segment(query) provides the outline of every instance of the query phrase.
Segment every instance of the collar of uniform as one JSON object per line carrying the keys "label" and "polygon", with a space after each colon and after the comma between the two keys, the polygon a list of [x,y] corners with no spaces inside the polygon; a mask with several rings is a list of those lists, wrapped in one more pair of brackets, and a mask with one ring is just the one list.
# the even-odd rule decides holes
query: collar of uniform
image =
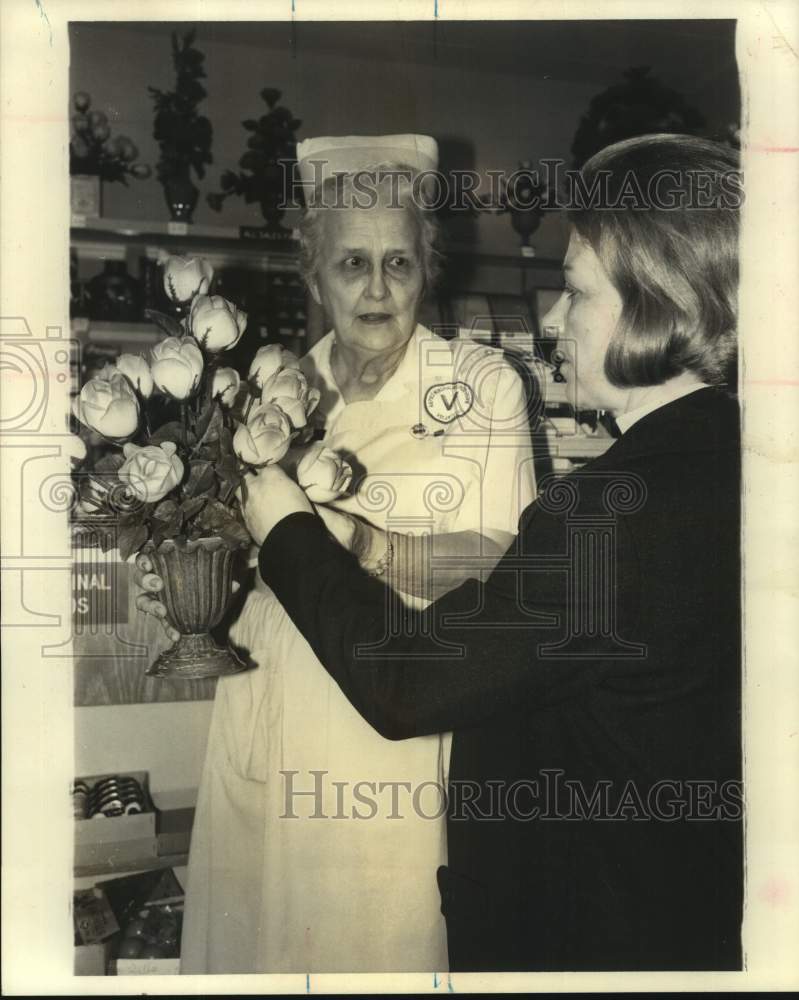
{"label": "collar of uniform", "polygon": [[[421,324],[417,325],[409,340],[405,353],[396,370],[380,390],[371,402],[386,402],[402,398],[409,386],[419,385],[420,375],[420,350],[423,343],[435,342],[446,346],[447,341],[432,332]],[[314,370],[312,378],[319,388],[333,394],[335,401],[328,410],[327,417],[333,417],[345,405],[332,371],[331,354],[336,334],[332,330],[308,351],[307,357],[312,361]]]}
{"label": "collar of uniform", "polygon": [[643,417],[661,407],[700,389],[708,388],[707,383],[697,382],[675,386],[662,385],[659,392],[654,392],[652,398],[641,406],[627,412],[615,415],[615,421],[620,433],[624,434],[630,427]]}

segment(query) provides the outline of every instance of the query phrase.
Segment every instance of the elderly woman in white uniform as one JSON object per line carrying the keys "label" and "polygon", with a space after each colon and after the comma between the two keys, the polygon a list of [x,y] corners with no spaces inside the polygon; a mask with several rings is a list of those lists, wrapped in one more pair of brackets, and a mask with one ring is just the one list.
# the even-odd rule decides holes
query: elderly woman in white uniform
{"label": "elderly woman in white uniform", "polygon": [[[447,860],[443,801],[450,740],[436,735],[395,743],[382,739],[354,710],[260,578],[230,636],[249,651],[258,668],[219,680],[191,844],[182,951],[183,973],[443,971],[448,967],[445,932],[435,872]],[[533,499],[532,457],[522,382],[498,351],[464,341],[445,341],[417,323],[418,309],[434,270],[433,228],[408,181],[374,184],[375,196],[353,202],[353,176],[369,167],[399,165],[417,173],[437,166],[436,142],[424,135],[308,140],[298,148],[302,176],[320,181],[303,222],[303,248],[308,284],[333,328],[304,358],[301,366],[321,392],[324,443],[352,461],[355,488],[323,512],[331,531],[358,552],[363,566],[386,577],[401,600],[418,607],[493,563],[516,533],[518,515]],[[333,194],[340,208],[323,207]]]}

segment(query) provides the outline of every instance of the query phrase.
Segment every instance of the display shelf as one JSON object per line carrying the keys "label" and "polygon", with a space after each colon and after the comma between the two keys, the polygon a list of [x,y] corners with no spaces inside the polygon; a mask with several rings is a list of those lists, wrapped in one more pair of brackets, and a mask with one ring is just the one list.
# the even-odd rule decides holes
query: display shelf
{"label": "display shelf", "polygon": [[[160,249],[202,250],[204,256],[215,266],[229,266],[234,263],[244,263],[267,270],[278,269],[297,270],[298,234],[292,230],[292,240],[280,241],[242,236],[242,227],[179,223],[150,220],[132,220],[77,216],[72,215],[71,239],[80,256],[87,258],[124,259],[131,245],[142,245],[146,256],[155,259]],[[452,242],[442,247],[444,256],[457,259],[469,259],[480,266],[518,269],[556,273],[561,270],[562,262],[559,258],[531,257],[518,254],[481,253],[471,245]]]}
{"label": "display shelf", "polygon": [[84,343],[120,343],[148,346],[152,345],[163,339],[164,335],[155,324],[147,323],[103,321],[96,321],[85,318],[76,318],[71,320],[71,335]]}

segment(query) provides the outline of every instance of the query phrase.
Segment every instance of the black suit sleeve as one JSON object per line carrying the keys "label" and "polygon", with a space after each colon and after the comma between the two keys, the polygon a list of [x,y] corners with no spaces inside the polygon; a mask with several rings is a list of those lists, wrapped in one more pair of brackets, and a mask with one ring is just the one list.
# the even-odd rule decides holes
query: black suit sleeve
{"label": "black suit sleeve", "polygon": [[330,537],[322,521],[314,514],[298,513],[285,518],[273,529],[260,551],[260,573],[355,709],[385,738],[399,739],[477,725],[520,707],[520,701],[550,702],[564,697],[597,664],[589,659],[548,659],[539,655],[542,646],[562,638],[569,580],[557,558],[564,541],[544,517],[544,528],[525,533],[540,542],[529,572],[519,569],[525,563],[520,536],[484,584],[469,580],[422,611],[407,610],[389,588],[363,571],[355,559]]}

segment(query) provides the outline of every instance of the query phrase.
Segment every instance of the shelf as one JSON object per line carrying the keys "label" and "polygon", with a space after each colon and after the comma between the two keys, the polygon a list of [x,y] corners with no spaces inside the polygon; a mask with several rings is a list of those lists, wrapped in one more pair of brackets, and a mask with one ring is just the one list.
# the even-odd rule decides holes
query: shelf
{"label": "shelf", "polygon": [[188,852],[183,852],[170,855],[163,855],[155,857],[148,857],[130,861],[123,861],[116,864],[112,862],[74,867],[74,878],[80,878],[116,874],[125,874],[146,871],[152,871],[186,866],[188,862]]}
{"label": "shelf", "polygon": [[70,322],[72,336],[84,343],[109,343],[113,344],[122,343],[147,346],[157,343],[165,337],[155,324],[147,323],[99,321],[90,320],[86,318],[75,318]]}
{"label": "shelf", "polygon": [[[152,220],[131,220],[76,216],[72,215],[71,238],[80,255],[87,258],[124,259],[129,245],[142,245],[148,258],[155,259],[160,249],[202,252],[212,265],[221,267],[240,262],[266,270],[297,270],[298,234],[293,229],[291,241],[278,241],[242,236],[241,228],[257,228],[178,223]],[[558,258],[530,257],[519,254],[482,253],[471,244],[449,243],[442,248],[445,256],[456,259],[467,258],[481,266],[522,269],[532,271],[560,272],[562,261]]]}
{"label": "shelf", "polygon": [[267,271],[298,273],[298,244],[296,240],[280,241],[243,238],[239,227],[213,226],[149,221],[77,217],[73,215],[70,233],[71,243],[81,259],[127,260],[131,247],[140,247],[143,255],[155,261],[161,251],[202,254],[215,269],[243,264],[249,268]]}

